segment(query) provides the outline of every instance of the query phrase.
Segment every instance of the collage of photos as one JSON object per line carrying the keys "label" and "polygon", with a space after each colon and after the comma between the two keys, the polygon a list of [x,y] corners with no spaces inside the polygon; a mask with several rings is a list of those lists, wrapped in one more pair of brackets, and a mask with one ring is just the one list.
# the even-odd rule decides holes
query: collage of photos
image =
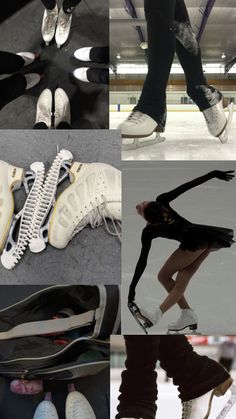
{"label": "collage of photos", "polygon": [[236,115],[236,0],[11,0],[3,5],[0,15],[0,369],[0,419],[236,419]]}

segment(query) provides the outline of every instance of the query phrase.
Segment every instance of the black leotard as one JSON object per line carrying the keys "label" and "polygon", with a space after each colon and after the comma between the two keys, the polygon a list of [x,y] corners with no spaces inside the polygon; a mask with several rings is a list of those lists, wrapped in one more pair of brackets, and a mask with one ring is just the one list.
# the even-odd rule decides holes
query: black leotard
{"label": "black leotard", "polygon": [[197,186],[215,177],[215,173],[214,171],[195,179],[180,186],[169,192],[159,195],[156,199],[157,204],[159,204],[162,214],[163,214],[162,221],[156,224],[147,224],[143,230],[141,239],[142,243],[142,247],[141,252],[130,287],[129,296],[129,301],[133,301],[135,296],[135,288],[145,269],[147,264],[148,255],[151,247],[151,243],[154,238],[161,237],[176,240],[180,242],[180,247],[184,250],[196,251],[198,249],[205,248],[218,249],[224,247],[230,247],[232,243],[234,243],[233,237],[234,233],[233,230],[221,227],[194,224],[183,218],[175,211],[171,208],[169,203],[180,195],[192,188]]}

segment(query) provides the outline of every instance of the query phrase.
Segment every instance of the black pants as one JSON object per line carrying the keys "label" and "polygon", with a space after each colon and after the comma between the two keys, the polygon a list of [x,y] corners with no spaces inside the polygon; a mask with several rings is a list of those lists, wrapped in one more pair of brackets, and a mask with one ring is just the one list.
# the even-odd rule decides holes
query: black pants
{"label": "black pants", "polygon": [[[82,1],[80,0],[64,0],[63,2],[63,6],[62,6],[65,13],[71,13],[76,6]],[[41,0],[45,7],[46,8],[51,10],[55,8],[56,4],[56,0]]]}
{"label": "black pants", "polygon": [[[34,129],[48,129],[47,125],[43,122],[38,122],[40,123],[35,124],[33,128]],[[66,122],[61,122],[57,127],[57,129],[71,129],[71,126]]]}
{"label": "black pants", "polygon": [[211,101],[209,106],[209,95],[213,95],[212,101],[214,105],[216,100],[219,101],[219,92],[215,93],[215,89],[208,86],[202,69],[201,54],[198,43],[190,25],[188,13],[185,5],[184,0],[144,0],[145,15],[147,23],[148,45],[148,73],[144,84],[142,93],[136,109],[147,114],[163,126],[165,125],[166,101],[166,88],[175,51],[177,55],[185,74],[187,86],[187,91],[190,96],[196,103],[201,111],[205,110],[213,104]]}
{"label": "black pants", "polygon": [[161,366],[166,372],[168,376],[173,378],[173,383],[178,386],[180,397],[182,401],[188,401],[201,396],[226,380],[229,376],[228,372],[221,365],[205,356],[200,356],[195,352],[185,336],[167,336],[163,335],[157,336],[140,336],[130,335],[125,337],[127,356],[125,365],[127,369],[122,372],[122,382],[120,388],[119,404],[117,409],[118,413],[115,419],[127,417],[150,419],[155,419],[156,411],[157,387],[156,382],[156,374],[155,370],[158,359]]}
{"label": "black pants", "polygon": [[[0,110],[8,103],[14,100],[18,97],[24,94],[27,83],[25,77],[21,74],[15,74],[10,77],[5,78],[0,81]],[[24,67],[24,61],[22,57],[12,53],[0,51],[0,74],[7,74],[16,72],[20,70]]]}

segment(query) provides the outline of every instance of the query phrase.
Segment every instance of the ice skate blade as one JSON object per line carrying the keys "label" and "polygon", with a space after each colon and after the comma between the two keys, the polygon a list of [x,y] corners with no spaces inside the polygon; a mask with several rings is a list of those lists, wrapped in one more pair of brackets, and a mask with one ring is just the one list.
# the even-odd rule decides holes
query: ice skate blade
{"label": "ice skate blade", "polygon": [[225,129],[224,129],[223,133],[219,135],[219,138],[222,144],[224,144],[228,142],[230,132],[232,124],[233,118],[234,107],[234,103],[233,102],[228,105],[228,118]]}
{"label": "ice skate blade", "polygon": [[165,137],[160,136],[160,134],[158,133],[156,134],[151,134],[151,136],[147,137],[142,137],[136,138],[132,137],[123,137],[122,143],[122,147],[124,151],[127,150],[137,149],[143,147],[150,146],[154,144],[163,142],[165,141]]}
{"label": "ice skate blade", "polygon": [[[138,324],[142,329],[147,336],[148,334],[147,328],[149,328],[153,326],[153,324],[147,317],[143,316],[141,312],[136,303],[132,302],[133,303],[128,303],[128,306],[129,310],[134,318]],[[143,320],[143,324],[142,322]]]}
{"label": "ice skate blade", "polygon": [[[201,335],[201,333],[197,331],[197,324],[191,324],[193,325],[189,325],[177,330],[178,329],[169,329],[167,333],[168,334],[184,334],[197,335]],[[189,331],[184,330],[186,329],[189,329]]]}

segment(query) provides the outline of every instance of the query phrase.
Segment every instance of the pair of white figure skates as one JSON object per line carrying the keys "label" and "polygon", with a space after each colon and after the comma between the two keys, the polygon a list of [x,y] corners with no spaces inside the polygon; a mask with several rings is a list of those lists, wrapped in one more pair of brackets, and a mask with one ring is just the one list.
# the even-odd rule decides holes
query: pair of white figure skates
{"label": "pair of white figure skates", "polygon": [[[123,139],[122,142],[124,150],[134,149],[145,146],[151,145],[155,143],[162,142],[166,139],[159,134],[164,130],[158,126],[157,122],[150,117],[150,116],[139,111],[134,111],[129,116],[121,125],[120,127]],[[203,113],[208,129],[211,135],[220,139],[221,143],[226,143],[228,140],[233,118],[234,107],[233,103],[228,104],[226,100],[223,97],[222,100],[213,106],[206,109]],[[225,112],[224,108],[228,108],[228,120],[225,113]]]}
{"label": "pair of white figure skates", "polygon": [[[110,165],[103,163],[85,163],[73,162],[73,154],[67,150],[61,150],[55,158],[48,172],[45,175],[45,165],[41,162],[31,163],[30,171],[26,172],[22,169],[0,160],[0,248],[2,252],[1,259],[2,265],[7,269],[13,269],[22,257],[27,247],[35,254],[45,249],[47,241],[53,246],[59,249],[65,248],[74,235],[90,224],[93,229],[104,223],[107,231],[121,239],[121,172]],[[14,202],[13,191],[19,189],[23,184],[28,195],[22,209],[18,214],[14,214]],[[63,182],[68,177],[71,184],[56,198],[58,185]],[[18,230],[18,234],[15,240],[16,230]],[[113,228],[107,220],[111,221]]]}
{"label": "pair of white figure skates", "polygon": [[58,48],[60,48],[67,40],[69,36],[72,20],[72,13],[65,13],[62,6],[59,12],[57,4],[54,9],[50,10],[51,9],[45,9],[43,17],[42,26],[42,37],[47,47],[55,36],[55,40]]}
{"label": "pair of white figure skates", "polygon": [[[208,419],[210,415],[214,396],[220,397],[224,395],[229,388],[231,394],[228,400],[225,405],[215,419],[222,419],[226,418],[229,412],[232,408],[236,402],[236,385],[232,384],[233,380],[229,377],[226,381],[219,385],[214,389],[199,397],[195,399],[182,403],[182,415],[181,419]],[[121,419],[143,419],[142,417],[136,418],[127,418],[125,417]]]}
{"label": "pair of white figure skates", "polygon": [[[96,417],[93,409],[89,402],[83,394],[75,390],[74,386],[71,384],[72,389],[69,393],[66,399],[65,411],[65,415],[66,419],[96,419]],[[34,415],[33,419],[59,419],[59,417],[55,406],[52,401],[51,393],[46,393],[45,400],[40,403],[37,408]]]}

